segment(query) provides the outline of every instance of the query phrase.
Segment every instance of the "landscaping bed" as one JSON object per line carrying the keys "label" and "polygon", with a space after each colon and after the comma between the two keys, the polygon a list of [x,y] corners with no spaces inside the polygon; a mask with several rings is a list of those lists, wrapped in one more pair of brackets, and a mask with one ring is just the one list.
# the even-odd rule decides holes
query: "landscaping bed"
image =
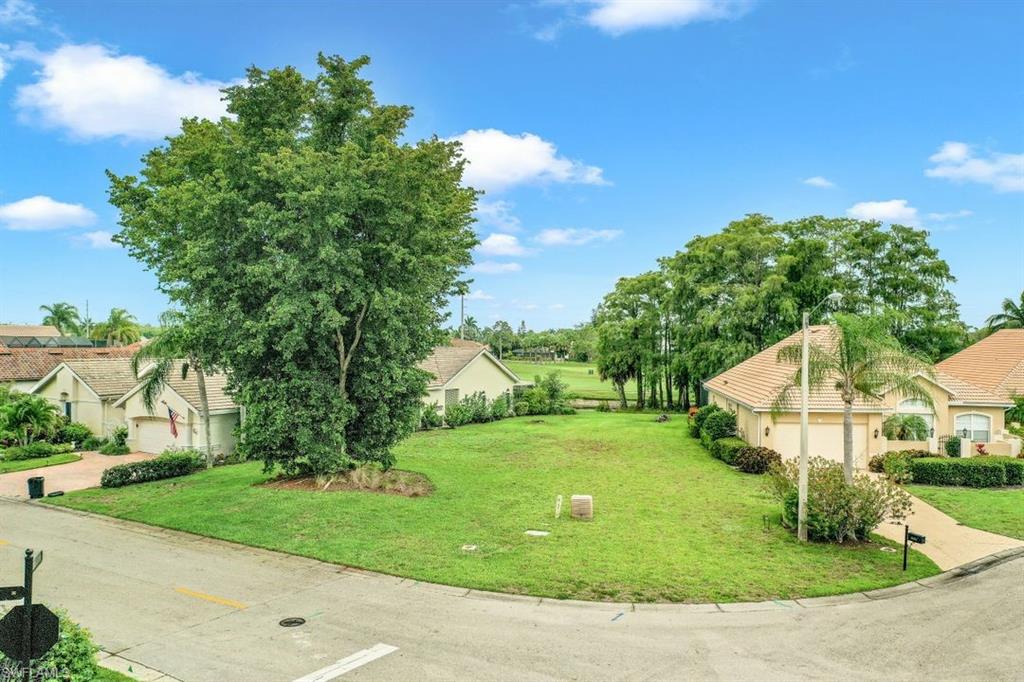
{"label": "landscaping bed", "polygon": [[[791,531],[781,528],[779,505],[764,489],[764,477],[740,473],[713,459],[687,432],[685,418],[658,423],[648,414],[590,412],[574,415],[508,419],[499,422],[417,433],[396,448],[400,468],[425,474],[435,489],[423,498],[341,491],[329,495],[262,485],[274,477],[255,462],[215,468],[179,478],[118,488],[79,491],[46,502],[430,582],[547,597],[623,601],[723,602],[818,596],[885,587],[935,574],[939,569],[925,556],[912,551],[908,572],[900,571],[900,555],[879,550],[887,541],[847,545],[799,544]],[[568,499],[571,494],[593,494],[595,517],[591,523],[568,519]],[[561,519],[554,519],[555,496],[566,499]],[[547,537],[526,536],[525,530],[550,531]]]}

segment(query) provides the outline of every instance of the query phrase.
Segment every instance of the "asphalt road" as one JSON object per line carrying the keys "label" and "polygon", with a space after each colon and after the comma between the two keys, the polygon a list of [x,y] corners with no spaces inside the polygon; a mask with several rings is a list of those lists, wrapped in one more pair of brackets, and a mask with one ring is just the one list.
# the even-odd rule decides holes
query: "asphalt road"
{"label": "asphalt road", "polygon": [[[185,681],[396,680],[758,680],[835,679],[1024,680],[1024,559],[1011,560],[980,573],[951,580],[931,580],[870,598],[862,595],[832,605],[828,599],[749,605],[594,605],[509,597],[413,582],[162,530],[23,503],[0,501],[0,584],[18,584],[24,547],[43,549],[46,556],[36,575],[36,601],[67,608],[107,650]],[[291,616],[306,618],[305,626],[282,628],[278,621]]]}

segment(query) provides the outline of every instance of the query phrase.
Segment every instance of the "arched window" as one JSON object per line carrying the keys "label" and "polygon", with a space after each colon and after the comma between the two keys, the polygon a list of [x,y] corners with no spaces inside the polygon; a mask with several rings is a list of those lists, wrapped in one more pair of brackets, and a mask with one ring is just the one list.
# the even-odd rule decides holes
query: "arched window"
{"label": "arched window", "polygon": [[924,401],[919,399],[907,399],[901,401],[897,407],[897,413],[903,415],[916,415],[922,417],[930,430],[934,430],[934,420],[935,418],[933,408]]}
{"label": "arched window", "polygon": [[975,442],[989,442],[991,434],[991,419],[988,415],[976,413],[958,414],[955,419],[955,431],[957,436],[965,437]]}

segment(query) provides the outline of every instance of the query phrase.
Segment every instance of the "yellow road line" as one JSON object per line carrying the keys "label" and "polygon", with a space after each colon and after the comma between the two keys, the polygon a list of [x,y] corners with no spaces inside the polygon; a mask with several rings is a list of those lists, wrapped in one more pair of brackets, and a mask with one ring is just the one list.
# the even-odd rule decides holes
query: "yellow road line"
{"label": "yellow road line", "polygon": [[207,594],[182,587],[178,587],[174,590],[181,594],[237,609],[244,609],[248,607],[244,604],[238,601]]}
{"label": "yellow road line", "polygon": [[1,539],[0,540],[0,547],[10,544],[9,541],[8,541]]}

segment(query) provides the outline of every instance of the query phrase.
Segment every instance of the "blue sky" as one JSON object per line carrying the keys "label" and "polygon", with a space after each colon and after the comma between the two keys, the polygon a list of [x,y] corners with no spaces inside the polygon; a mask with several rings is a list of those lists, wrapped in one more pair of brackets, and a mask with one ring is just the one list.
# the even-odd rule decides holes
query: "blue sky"
{"label": "blue sky", "polygon": [[294,65],[312,75],[317,51],[374,59],[367,71],[382,102],[411,104],[416,111],[409,138],[437,135],[464,140],[473,184],[488,190],[482,201],[473,291],[466,309],[485,325],[500,318],[539,329],[582,322],[618,276],[645,272],[696,234],[712,232],[746,213],[763,212],[781,220],[818,213],[894,220],[926,227],[959,281],[953,286],[965,321],[975,326],[1024,287],[1024,57],[1019,42],[1024,23],[1022,3],[784,3],[724,1],[479,3],[65,3],[0,0],[0,321],[37,322],[40,304],[66,299],[102,318],[112,306],[126,307],[143,321],[154,322],[166,305],[151,275],[109,242],[117,214],[106,202],[105,170],[136,172],[141,155],[172,131],[178,116],[218,114],[217,87],[242,77],[245,67]]}

